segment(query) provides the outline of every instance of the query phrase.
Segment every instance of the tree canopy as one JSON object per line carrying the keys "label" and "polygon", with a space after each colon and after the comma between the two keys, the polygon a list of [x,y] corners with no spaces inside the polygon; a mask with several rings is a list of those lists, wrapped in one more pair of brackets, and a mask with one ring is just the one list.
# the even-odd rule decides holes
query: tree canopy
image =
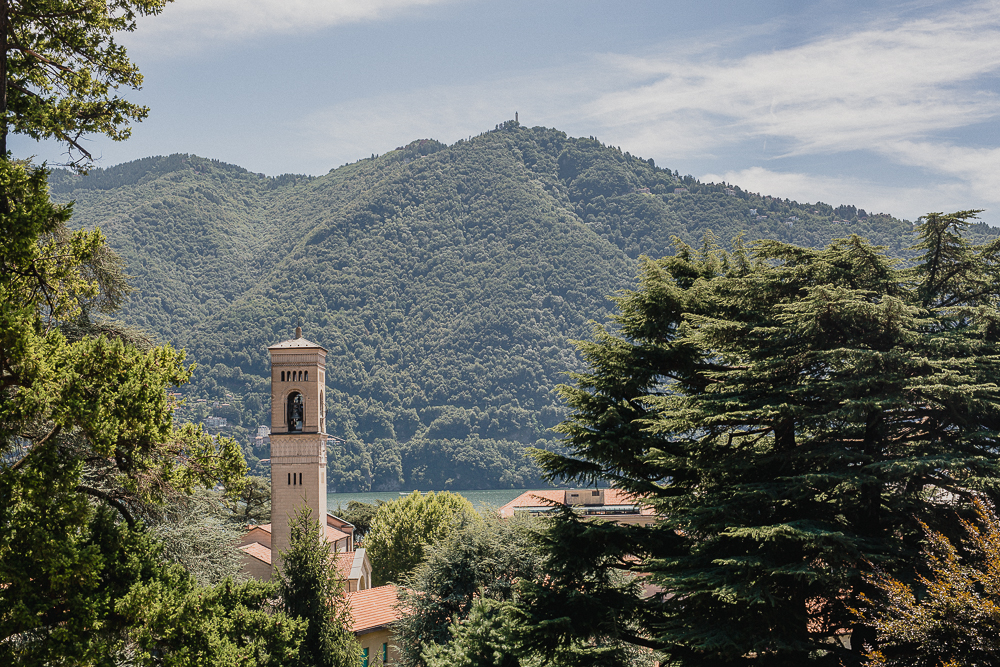
{"label": "tree canopy", "polygon": [[445,491],[437,493],[431,492],[425,495],[415,490],[411,495],[379,505],[363,543],[372,564],[372,583],[377,586],[387,583],[399,583],[424,560],[426,546],[442,539],[466,522],[480,520],[471,503],[460,495]]}
{"label": "tree canopy", "polygon": [[[968,513],[972,493],[996,497],[1000,460],[997,455],[1000,270],[998,241],[974,247],[963,236],[975,211],[929,215],[921,221],[916,263],[908,269],[858,236],[837,240],[820,250],[767,240],[725,252],[709,241],[699,250],[680,243],[675,256],[644,261],[638,289],[621,294],[611,326],[597,326],[594,339],[579,345],[591,368],[560,389],[573,413],[561,426],[568,454],[538,453],[551,478],[584,481],[606,480],[645,499],[662,517],[651,527],[584,524],[564,513],[551,531],[547,583],[530,589],[523,611],[537,646],[554,653],[575,637],[612,632],[636,644],[659,649],[676,664],[858,664],[860,647],[872,634],[848,612],[870,588],[862,575],[871,562],[891,573],[911,562],[922,536],[914,518],[948,532],[941,511]],[[627,595],[606,573],[615,569],[644,573],[663,593],[643,600]],[[853,630],[854,653],[836,641],[843,630]]]}
{"label": "tree canopy", "polygon": [[35,139],[53,138],[66,146],[70,163],[82,168],[89,164],[91,156],[81,142],[82,136],[92,133],[103,134],[114,140],[125,140],[130,134],[129,121],[142,121],[149,109],[118,96],[115,91],[122,86],[138,90],[143,79],[135,65],[128,60],[125,49],[114,41],[114,33],[135,30],[137,16],[158,14],[169,0],[96,0],[83,3],[72,0],[0,0],[0,156],[7,156],[6,139],[9,132],[27,135]]}
{"label": "tree canopy", "polygon": [[[485,513],[481,521],[466,523],[425,548],[425,558],[408,579],[399,596],[406,612],[395,626],[396,643],[400,651],[400,664],[406,667],[416,667],[425,663],[426,654],[457,642],[455,635],[470,617],[483,614],[482,623],[502,616],[493,609],[474,611],[476,601],[510,602],[515,599],[518,581],[540,577],[542,557],[537,533],[542,529],[539,522],[527,517],[500,518],[497,513]],[[507,654],[513,662],[513,646],[503,646],[510,638],[504,631],[493,632],[494,650]],[[465,646],[462,651],[477,652],[479,646]],[[458,650],[458,646],[450,646],[445,653]]]}

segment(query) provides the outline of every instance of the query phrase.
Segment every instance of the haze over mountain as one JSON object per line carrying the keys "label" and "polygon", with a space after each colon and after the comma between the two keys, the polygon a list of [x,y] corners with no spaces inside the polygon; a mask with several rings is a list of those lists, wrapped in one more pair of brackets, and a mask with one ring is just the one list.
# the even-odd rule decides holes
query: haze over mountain
{"label": "haze over mountain", "polygon": [[[888,215],[821,203],[801,204],[745,192],[735,185],[701,183],[590,138],[572,138],[552,128],[524,128],[512,120],[489,132],[448,146],[428,139],[338,168],[321,177],[294,176],[265,177],[225,163],[188,155],[148,158],[79,176],[57,170],[50,180],[54,199],[75,202],[73,225],[99,225],[127,262],[136,288],[121,317],[186,350],[200,368],[192,385],[182,390],[189,402],[182,416],[200,419],[212,413],[230,420],[229,432],[247,443],[256,425],[269,423],[267,345],[289,338],[301,317],[305,337],[327,348],[328,431],[337,438],[327,463],[331,490],[523,487],[541,483],[524,446],[558,447],[550,429],[564,413],[553,389],[581,364],[570,341],[590,336],[591,320],[603,321],[613,306],[608,297],[632,284],[640,254],[656,257],[672,252],[672,236],[697,245],[709,231],[724,245],[741,233],[748,240],[770,237],[814,247],[856,232],[902,256],[913,239],[913,224]],[[996,230],[980,224],[972,236],[992,236]],[[253,463],[267,452],[247,450]]]}

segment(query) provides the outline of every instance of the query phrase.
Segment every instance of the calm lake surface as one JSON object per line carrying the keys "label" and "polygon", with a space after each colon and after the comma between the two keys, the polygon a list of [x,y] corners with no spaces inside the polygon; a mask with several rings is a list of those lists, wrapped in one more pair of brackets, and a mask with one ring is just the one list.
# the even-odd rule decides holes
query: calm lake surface
{"label": "calm lake surface", "polygon": [[[537,489],[507,489],[503,490],[465,490],[451,491],[468,499],[477,511],[481,511],[485,507],[500,507],[525,492]],[[338,506],[346,508],[348,503],[352,500],[370,504],[377,500],[390,501],[401,497],[400,492],[369,492],[365,493],[328,493],[327,506],[329,511],[336,514]],[[405,493],[401,495],[409,495]]]}

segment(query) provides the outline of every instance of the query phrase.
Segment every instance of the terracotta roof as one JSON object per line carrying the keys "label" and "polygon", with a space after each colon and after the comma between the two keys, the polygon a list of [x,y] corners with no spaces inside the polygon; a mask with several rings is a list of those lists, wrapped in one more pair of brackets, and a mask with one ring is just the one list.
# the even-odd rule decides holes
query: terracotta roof
{"label": "terracotta roof", "polygon": [[352,618],[352,633],[363,633],[383,627],[399,619],[401,615],[396,608],[398,601],[397,589],[392,584],[348,593],[347,596]]}
{"label": "terracotta roof", "polygon": [[[500,507],[498,511],[501,516],[511,516],[515,508],[530,507],[542,507],[554,504],[563,504],[565,497],[566,489],[547,489],[526,492],[511,501]],[[604,489],[604,506],[629,505],[639,504],[636,497],[623,490],[614,488]],[[644,515],[653,515],[653,509],[647,506],[643,506],[640,513]],[[585,506],[591,508],[596,508],[601,506]]]}
{"label": "terracotta roof", "polygon": [[331,560],[335,561],[335,566],[338,573],[344,580],[349,579],[355,558],[355,552],[339,552],[335,554],[331,554]]}
{"label": "terracotta roof", "polygon": [[[339,540],[349,537],[349,534],[341,531],[331,526],[327,525],[326,528],[326,538],[330,543],[334,543]],[[249,530],[260,529],[269,534],[271,534],[271,523],[255,526],[251,526]]]}
{"label": "terracotta roof", "polygon": [[333,527],[328,525],[326,528],[326,538],[329,542],[333,543],[339,540],[349,537],[349,534],[341,531]]}
{"label": "terracotta roof", "polygon": [[254,542],[249,544],[239,547],[241,551],[269,565],[271,564],[271,549],[259,543]]}

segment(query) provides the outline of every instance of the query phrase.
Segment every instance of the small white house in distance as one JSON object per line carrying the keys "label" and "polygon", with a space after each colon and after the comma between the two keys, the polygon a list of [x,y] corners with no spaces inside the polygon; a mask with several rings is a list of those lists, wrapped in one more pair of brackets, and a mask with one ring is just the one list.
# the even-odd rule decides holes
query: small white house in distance
{"label": "small white house in distance", "polygon": [[618,489],[557,489],[526,492],[499,508],[500,517],[509,517],[522,513],[534,516],[540,516],[554,512],[558,505],[569,505],[578,513],[589,519],[597,519],[627,524],[651,525],[656,519],[653,509],[634,496]]}

